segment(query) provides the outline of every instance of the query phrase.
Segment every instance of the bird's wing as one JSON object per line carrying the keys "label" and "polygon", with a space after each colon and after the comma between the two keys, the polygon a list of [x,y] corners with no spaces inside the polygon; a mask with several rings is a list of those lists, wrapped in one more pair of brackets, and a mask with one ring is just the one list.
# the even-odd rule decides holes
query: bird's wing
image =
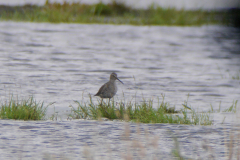
{"label": "bird's wing", "polygon": [[105,83],[105,84],[101,86],[101,87],[95,96],[97,96],[105,92],[108,88],[107,87],[107,83]]}

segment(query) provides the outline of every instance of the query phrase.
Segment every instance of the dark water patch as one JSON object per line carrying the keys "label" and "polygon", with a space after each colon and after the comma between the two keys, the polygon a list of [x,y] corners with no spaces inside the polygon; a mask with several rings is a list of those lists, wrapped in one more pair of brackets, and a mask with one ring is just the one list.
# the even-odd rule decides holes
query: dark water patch
{"label": "dark water patch", "polygon": [[172,42],[168,43],[168,45],[173,46],[184,46],[182,44],[176,43],[170,43]]}
{"label": "dark water patch", "polygon": [[10,138],[4,137],[0,137],[0,139],[4,140],[8,140]]}
{"label": "dark water patch", "polygon": [[0,125],[5,126],[18,126],[18,124],[15,124],[5,123],[3,122],[10,121],[12,120],[8,119],[1,119],[0,122],[2,121],[3,124]]}
{"label": "dark water patch", "polygon": [[110,132],[106,130],[104,131],[99,131],[98,135],[99,134],[101,136],[107,136],[109,133]]}
{"label": "dark water patch", "polygon": [[93,142],[87,142],[85,143],[89,146],[97,145]]}
{"label": "dark water patch", "polygon": [[219,84],[215,86],[219,87],[234,87],[234,85],[228,84]]}
{"label": "dark water patch", "polygon": [[56,122],[53,122],[51,125],[55,126],[54,125],[60,126],[64,126],[65,123]]}
{"label": "dark water patch", "polygon": [[52,143],[49,141],[44,141],[41,143]]}
{"label": "dark water patch", "polygon": [[56,94],[56,96],[59,92],[46,92],[49,94],[53,94],[51,95]]}
{"label": "dark water patch", "polygon": [[19,129],[30,129],[39,128],[41,127],[35,126],[20,126]]}
{"label": "dark water patch", "polygon": [[167,127],[169,125],[165,124],[158,123],[156,124],[150,124],[148,125],[154,128],[154,129],[163,128]]}
{"label": "dark water patch", "polygon": [[212,55],[207,57],[210,57],[208,58],[217,59],[231,59],[231,56],[227,56],[223,55],[224,56],[218,55]]}
{"label": "dark water patch", "polygon": [[204,93],[208,92],[212,92],[212,90],[210,89],[196,89],[192,88],[194,89],[178,89],[178,91],[183,92],[190,92],[188,93],[193,92],[204,92]]}
{"label": "dark water patch", "polygon": [[[35,64],[27,63],[21,62],[23,63],[15,63],[15,66],[24,66],[32,68],[38,68],[39,66]],[[26,68],[27,71],[29,68]]]}
{"label": "dark water patch", "polygon": [[55,52],[51,52],[51,54],[56,55],[66,55],[68,53],[64,52],[56,51]]}
{"label": "dark water patch", "polygon": [[64,129],[72,129],[72,127],[70,126],[64,126]]}
{"label": "dark water patch", "polygon": [[25,46],[34,47],[52,47],[52,45],[39,44],[35,43],[26,43]]}
{"label": "dark water patch", "polygon": [[220,97],[224,97],[226,96],[222,94],[212,93],[205,93],[207,94],[202,94],[202,96],[209,96]]}
{"label": "dark water patch", "polygon": [[19,150],[15,150],[15,149],[10,152],[12,153],[17,153],[18,151]]}
{"label": "dark water patch", "polygon": [[14,34],[7,32],[0,32],[0,34],[4,35],[5,36],[14,36]]}
{"label": "dark water patch", "polygon": [[102,72],[109,73],[116,72],[117,73],[121,71],[117,70],[90,70],[87,72]]}
{"label": "dark water patch", "polygon": [[70,139],[72,137],[68,136],[64,136],[64,139]]}
{"label": "dark water patch", "polygon": [[24,58],[26,59],[22,58],[11,57],[13,56],[9,57],[11,60],[16,61],[29,62],[31,60],[29,59],[28,59]]}
{"label": "dark water patch", "polygon": [[138,67],[133,66],[125,65],[127,66],[122,66],[122,68],[127,69],[136,69],[145,68],[140,66]]}
{"label": "dark water patch", "polygon": [[7,66],[12,66],[17,67],[18,65],[18,68],[15,69],[21,69],[25,70],[25,71],[29,69],[30,68],[26,68],[22,69],[24,68],[19,68],[19,65],[20,66],[24,66],[29,67],[38,68],[38,65],[33,64],[29,63],[22,62],[20,61],[21,62],[17,61],[15,62],[11,62],[4,64]]}
{"label": "dark water patch", "polygon": [[25,50],[20,50],[19,52],[30,54],[32,54],[36,51],[32,50],[28,50],[24,49]]}
{"label": "dark water patch", "polygon": [[47,29],[43,29],[45,30],[32,30],[35,32],[50,33],[52,33],[65,32],[63,30],[59,30],[55,29],[51,30]]}
{"label": "dark water patch", "polygon": [[41,74],[37,75],[30,75],[27,77],[34,78],[46,77],[50,77],[52,75],[48,74]]}
{"label": "dark water patch", "polygon": [[83,119],[85,120],[80,120],[76,122],[77,125],[86,126],[91,126],[97,124],[95,123],[99,124],[98,121],[90,121]]}
{"label": "dark water patch", "polygon": [[38,130],[29,130],[32,132],[38,132]]}
{"label": "dark water patch", "polygon": [[88,135],[81,135],[81,138],[75,139],[80,141],[82,142],[85,142],[91,139],[92,139],[92,137]]}
{"label": "dark water patch", "polygon": [[150,67],[146,69],[153,70],[163,70],[165,68],[161,67]]}
{"label": "dark water patch", "polygon": [[52,91],[56,90],[57,91],[61,91],[63,89],[55,88],[45,88],[48,90],[54,90]]}
{"label": "dark water patch", "polygon": [[1,82],[0,80],[1,84],[6,84],[4,85],[10,84],[14,84],[16,83],[8,82]]}
{"label": "dark water patch", "polygon": [[49,59],[53,60],[51,61],[63,62],[67,62],[67,60],[62,58],[53,57]]}
{"label": "dark water patch", "polygon": [[[173,79],[175,78],[172,77],[161,77],[161,79],[170,79],[168,80]],[[181,83],[182,83],[182,82],[181,81]]]}
{"label": "dark water patch", "polygon": [[73,69],[69,70],[65,70],[65,72],[80,72],[82,70],[76,69]]}
{"label": "dark water patch", "polygon": [[49,135],[51,134],[46,131],[41,131],[40,130],[39,135]]}
{"label": "dark water patch", "polygon": [[91,50],[93,48],[87,47],[78,47],[78,49],[83,50]]}
{"label": "dark water patch", "polygon": [[[184,83],[184,86],[191,87],[199,87],[203,88],[206,87],[204,88],[208,87],[208,88],[212,86],[204,84],[200,84],[203,82],[194,82],[191,84],[185,84],[184,82],[180,82],[180,83]],[[176,82],[175,81],[175,83],[176,83]]]}

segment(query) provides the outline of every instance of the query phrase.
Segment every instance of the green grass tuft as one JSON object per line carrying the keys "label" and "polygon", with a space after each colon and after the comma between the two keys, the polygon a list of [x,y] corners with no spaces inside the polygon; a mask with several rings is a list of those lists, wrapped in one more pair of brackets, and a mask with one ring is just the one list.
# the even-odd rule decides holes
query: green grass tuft
{"label": "green grass tuft", "polygon": [[130,102],[126,103],[123,102],[115,103],[113,99],[110,104],[103,102],[98,101],[98,103],[94,104],[90,95],[90,101],[87,103],[82,103],[75,101],[77,105],[77,110],[72,105],[70,106],[72,111],[69,116],[75,119],[98,119],[102,117],[112,120],[115,119],[135,122],[146,123],[165,123],[184,124],[207,125],[211,125],[212,122],[208,113],[196,113],[192,108],[190,112],[187,112],[187,109],[182,109],[181,111],[177,111],[173,108],[169,107],[169,103],[164,102],[164,96],[161,103],[158,103],[157,107],[153,107],[153,100],[147,100],[143,99],[142,103],[134,103]]}
{"label": "green grass tuft", "polygon": [[0,114],[0,118],[3,119],[7,119],[24,120],[42,120],[45,116],[47,107],[44,107],[43,102],[41,103],[37,103],[36,100],[33,99],[33,97],[28,98],[30,99],[18,101],[20,100],[14,100],[12,97],[9,101],[2,104],[1,103]]}
{"label": "green grass tuft", "polygon": [[227,109],[222,112],[231,112],[236,113],[237,111],[237,106],[238,100],[234,101],[233,99],[233,104]]}

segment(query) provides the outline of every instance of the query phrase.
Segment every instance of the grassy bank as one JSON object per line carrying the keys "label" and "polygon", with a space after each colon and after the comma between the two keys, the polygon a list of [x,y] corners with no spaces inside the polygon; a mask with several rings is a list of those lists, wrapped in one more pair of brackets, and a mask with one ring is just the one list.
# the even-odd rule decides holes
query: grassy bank
{"label": "grassy bank", "polygon": [[12,7],[10,6],[0,6],[0,20],[26,21],[31,22],[71,23],[85,23],[89,24],[93,23],[108,24],[120,24],[143,25],[166,25],[189,26],[195,25],[218,24],[229,24],[227,11],[210,11],[196,10],[192,11],[183,9],[179,10],[172,8],[167,8],[157,7],[152,5],[147,9],[134,9],[129,7],[122,3],[114,1],[110,4],[106,4],[100,3],[92,5],[88,5],[79,3],[66,3],[62,4],[58,3],[54,3],[50,4],[47,0],[44,6],[29,5]]}
{"label": "grassy bank", "polygon": [[185,101],[181,110],[177,111],[174,107],[170,107],[169,103],[164,102],[164,96],[161,102],[158,99],[158,103],[157,107],[153,107],[153,100],[143,100],[142,102],[138,103],[129,102],[125,103],[121,101],[122,102],[115,103],[113,100],[109,103],[101,102],[99,101],[96,105],[92,100],[91,95],[89,102],[82,103],[75,101],[77,108],[70,106],[72,110],[72,114],[69,116],[75,119],[98,119],[103,117],[111,120],[115,120],[114,119],[127,121],[145,123],[164,123],[183,124],[206,125],[211,125],[212,123],[209,113],[197,113],[188,106],[187,101]]}

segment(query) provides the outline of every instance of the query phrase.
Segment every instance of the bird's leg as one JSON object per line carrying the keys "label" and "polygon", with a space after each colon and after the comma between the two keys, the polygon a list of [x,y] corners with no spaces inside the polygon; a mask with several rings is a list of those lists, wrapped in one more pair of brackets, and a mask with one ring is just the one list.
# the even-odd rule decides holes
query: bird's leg
{"label": "bird's leg", "polygon": [[100,105],[102,106],[103,99],[101,99],[101,104]]}
{"label": "bird's leg", "polygon": [[109,97],[108,107],[110,104],[110,99]]}

